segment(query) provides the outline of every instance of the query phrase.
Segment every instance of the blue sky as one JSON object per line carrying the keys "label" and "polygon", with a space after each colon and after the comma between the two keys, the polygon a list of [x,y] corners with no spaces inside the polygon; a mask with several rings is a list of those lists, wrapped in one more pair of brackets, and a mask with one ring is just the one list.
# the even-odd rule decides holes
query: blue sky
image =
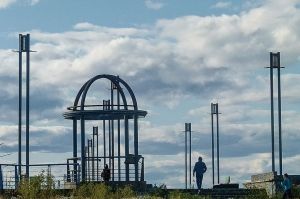
{"label": "blue sky", "polygon": [[[3,154],[11,151],[12,155],[2,158],[1,162],[16,162],[17,136],[17,55],[10,50],[18,48],[17,37],[19,33],[31,33],[32,47],[37,53],[32,54],[31,83],[32,87],[31,138],[33,156],[32,162],[46,162],[50,158],[62,163],[71,155],[71,122],[63,120],[62,114],[72,102],[80,86],[88,79],[97,74],[105,73],[118,75],[131,85],[138,99],[139,107],[149,112],[148,116],[140,122],[140,150],[146,159],[146,179],[151,183],[164,183],[171,187],[184,187],[184,177],[184,138],[182,132],[185,122],[192,122],[192,128],[195,132],[193,143],[193,162],[201,154],[211,169],[210,136],[210,102],[218,102],[222,113],[220,118],[221,160],[221,180],[230,175],[233,181],[243,183],[253,174],[270,170],[270,149],[269,72],[264,67],[269,65],[269,51],[281,51],[282,64],[286,67],[282,72],[284,172],[296,173],[300,159],[298,146],[299,140],[299,81],[300,23],[299,0],[282,1],[278,0],[213,1],[203,0],[174,1],[152,0],[75,1],[67,0],[0,0],[0,81],[3,86],[0,90],[0,138],[4,144],[1,148]],[[205,187],[211,186],[211,170],[209,169],[204,180]],[[91,104],[95,99],[94,95],[90,99]]]}
{"label": "blue sky", "polygon": [[180,0],[166,1],[146,1],[140,0],[120,1],[116,0],[106,1],[101,0],[81,1],[63,0],[65,1],[50,1],[52,0],[39,1],[23,0],[25,1],[3,0],[3,2],[12,2],[7,4],[7,8],[2,8],[0,14],[0,24],[6,28],[1,30],[1,36],[4,42],[4,46],[13,48],[13,40],[4,37],[7,33],[25,31],[33,29],[43,30],[49,32],[66,31],[72,28],[74,24],[81,22],[87,22],[101,26],[114,27],[125,27],[146,26],[154,23],[160,18],[171,19],[177,17],[188,15],[196,15],[203,16],[212,14],[216,15],[237,13],[242,9],[246,9],[249,7],[243,6],[242,1],[238,0],[234,1],[234,9],[228,9],[225,2],[224,8],[215,7],[219,1],[215,0],[190,0],[188,3]]}

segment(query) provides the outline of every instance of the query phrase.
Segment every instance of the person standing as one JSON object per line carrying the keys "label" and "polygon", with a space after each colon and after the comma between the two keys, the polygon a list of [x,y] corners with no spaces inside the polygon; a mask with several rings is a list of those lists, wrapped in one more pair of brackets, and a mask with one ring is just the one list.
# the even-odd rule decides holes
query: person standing
{"label": "person standing", "polygon": [[291,194],[292,185],[291,181],[287,173],[286,172],[283,176],[283,180],[284,179],[282,183],[282,185],[284,189],[283,199],[288,199],[292,198],[292,192]]}
{"label": "person standing", "polygon": [[105,164],[105,166],[101,174],[102,179],[103,177],[104,182],[109,182],[110,178],[110,169],[109,169],[107,164]]}
{"label": "person standing", "polygon": [[196,181],[198,189],[198,193],[200,192],[202,185],[203,175],[206,171],[207,169],[206,164],[202,161],[202,157],[199,157],[198,160],[198,162],[196,162],[193,170],[193,175],[194,177],[196,172]]}

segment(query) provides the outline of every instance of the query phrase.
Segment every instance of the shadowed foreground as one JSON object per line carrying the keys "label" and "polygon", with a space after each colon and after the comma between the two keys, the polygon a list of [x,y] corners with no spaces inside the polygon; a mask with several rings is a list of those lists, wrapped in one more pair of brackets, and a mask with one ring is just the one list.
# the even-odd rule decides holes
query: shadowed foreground
{"label": "shadowed foreground", "polygon": [[[213,198],[238,198],[261,199],[268,198],[265,191],[260,190],[240,189],[203,189],[201,193],[198,195],[196,190],[168,189],[163,185],[142,191],[138,190],[134,190],[131,186],[117,187],[113,188],[102,183],[98,184],[89,183],[83,184],[76,189],[70,190],[56,190],[51,187],[46,185],[45,182],[51,183],[52,179],[44,176],[40,176],[36,178],[29,181],[31,182],[24,181],[21,183],[19,189],[15,190],[7,190],[2,193],[0,198],[9,198],[38,199],[54,199],[58,198],[87,199],[85,198],[94,199],[110,199],[133,198],[158,199],[162,198],[175,199],[193,199],[204,198],[208,199]],[[300,198],[300,189],[296,187],[293,191],[295,198]],[[281,194],[278,194],[275,198],[282,198]]]}

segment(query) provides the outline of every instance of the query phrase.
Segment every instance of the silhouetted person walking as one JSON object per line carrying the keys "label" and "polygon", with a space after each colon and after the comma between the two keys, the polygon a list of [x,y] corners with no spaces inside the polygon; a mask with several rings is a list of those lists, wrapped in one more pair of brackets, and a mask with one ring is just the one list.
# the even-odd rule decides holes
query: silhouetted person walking
{"label": "silhouetted person walking", "polygon": [[283,199],[291,199],[292,197],[291,188],[292,190],[292,183],[287,173],[286,172],[283,176],[283,180],[284,179],[282,183],[283,189],[284,187],[284,192]]}
{"label": "silhouetted person walking", "polygon": [[207,169],[206,164],[202,161],[202,157],[199,157],[198,160],[198,162],[196,162],[193,170],[193,175],[194,177],[196,172],[196,181],[198,189],[198,191],[199,193],[202,186],[203,175],[206,171]]}
{"label": "silhouetted person walking", "polygon": [[105,166],[101,174],[102,179],[103,177],[104,182],[109,182],[110,178],[110,169],[109,169],[107,164],[105,164]]}

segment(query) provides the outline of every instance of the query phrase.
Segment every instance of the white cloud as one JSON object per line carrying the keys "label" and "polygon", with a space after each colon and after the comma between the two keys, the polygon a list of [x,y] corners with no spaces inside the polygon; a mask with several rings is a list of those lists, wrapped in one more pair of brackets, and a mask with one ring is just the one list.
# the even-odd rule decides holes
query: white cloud
{"label": "white cloud", "polygon": [[1,0],[0,3],[0,9],[4,9],[8,7],[17,1],[18,0]]}
{"label": "white cloud", "polygon": [[[31,31],[31,37],[33,41],[32,49],[38,52],[31,55],[32,94],[40,103],[33,104],[32,120],[34,126],[49,125],[49,129],[33,128],[37,131],[49,132],[52,136],[65,135],[67,131],[56,127],[70,124],[62,119],[61,112],[72,103],[77,91],[84,82],[94,75],[106,73],[119,75],[132,86],[139,103],[145,105],[156,114],[140,125],[140,141],[146,143],[151,142],[152,146],[141,146],[141,150],[147,151],[150,159],[146,159],[151,176],[161,167],[173,166],[162,175],[162,180],[172,186],[177,186],[176,182],[183,182],[183,175],[173,176],[177,171],[182,172],[182,135],[179,131],[183,129],[182,122],[189,120],[193,122],[193,129],[201,133],[195,135],[197,155],[202,154],[209,164],[210,150],[210,127],[209,104],[212,99],[218,99],[222,113],[220,120],[222,142],[222,163],[224,168],[223,175],[234,175],[235,179],[244,180],[250,178],[250,173],[261,172],[269,169],[269,148],[266,144],[269,137],[269,96],[268,71],[263,67],[268,66],[268,51],[273,50],[282,52],[282,65],[287,66],[282,75],[283,99],[295,103],[300,100],[298,81],[300,76],[289,70],[288,66],[299,62],[300,38],[299,30],[300,14],[293,1],[283,3],[279,1],[267,1],[263,5],[235,15],[207,16],[185,16],[167,20],[160,20],[151,27],[108,28],[89,23],[77,23],[71,31],[56,33],[51,33],[40,31]],[[6,86],[1,88],[1,117],[2,122],[10,123],[16,116],[17,55],[8,50],[0,50],[0,60],[4,67],[0,67],[0,76],[12,79],[0,79]],[[288,155],[288,161],[292,161],[299,149],[292,146],[300,140],[297,134],[300,128],[298,123],[297,110],[288,110],[286,106],[283,111],[285,124],[285,141],[290,144],[285,150]],[[16,126],[8,126],[3,124],[1,130],[1,138],[16,133]],[[235,162],[236,174],[231,174],[231,162]],[[167,153],[155,159],[153,152]],[[12,137],[7,137],[8,142],[14,143]],[[249,165],[249,160],[253,161],[253,169]],[[49,131],[52,125],[57,131]],[[101,88],[106,88],[102,81]],[[38,143],[36,138],[32,143]],[[211,182],[206,181],[208,187]]]}
{"label": "white cloud", "polygon": [[145,0],[145,4],[147,8],[155,10],[157,10],[161,9],[164,5],[162,2],[155,0]]}
{"label": "white cloud", "polygon": [[34,5],[40,2],[40,0],[30,0],[30,5]]}
{"label": "white cloud", "polygon": [[211,7],[216,8],[221,8],[222,9],[230,7],[232,4],[231,2],[227,1],[221,1],[219,2],[218,2],[214,5]]}
{"label": "white cloud", "polygon": [[[7,8],[12,5],[17,3],[21,3],[23,1],[19,0],[0,0],[0,9],[4,9]],[[28,0],[24,3],[27,3],[32,6],[35,5],[41,1],[39,0]]]}

